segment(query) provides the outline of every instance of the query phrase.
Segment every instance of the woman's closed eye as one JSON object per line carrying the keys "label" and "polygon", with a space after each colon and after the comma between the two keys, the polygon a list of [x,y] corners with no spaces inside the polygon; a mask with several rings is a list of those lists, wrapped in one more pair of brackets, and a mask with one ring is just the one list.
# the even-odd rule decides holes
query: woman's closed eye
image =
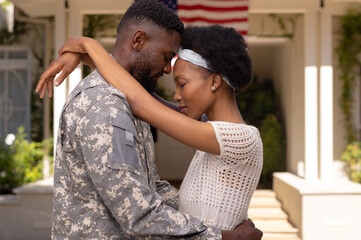
{"label": "woman's closed eye", "polygon": [[179,85],[182,89],[186,84],[186,82],[181,82],[183,83],[179,83]]}

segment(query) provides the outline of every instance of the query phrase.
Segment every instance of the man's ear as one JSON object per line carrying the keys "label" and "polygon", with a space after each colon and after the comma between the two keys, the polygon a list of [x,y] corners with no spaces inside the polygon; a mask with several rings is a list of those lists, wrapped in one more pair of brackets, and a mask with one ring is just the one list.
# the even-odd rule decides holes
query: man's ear
{"label": "man's ear", "polygon": [[132,46],[136,51],[140,51],[141,49],[145,44],[147,40],[147,34],[142,30],[139,29],[134,33],[133,38]]}

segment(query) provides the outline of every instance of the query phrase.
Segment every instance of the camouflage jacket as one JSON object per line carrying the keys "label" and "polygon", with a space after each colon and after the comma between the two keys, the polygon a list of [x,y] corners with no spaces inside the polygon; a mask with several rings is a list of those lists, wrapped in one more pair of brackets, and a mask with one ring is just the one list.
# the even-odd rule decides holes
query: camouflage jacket
{"label": "camouflage jacket", "polygon": [[132,114],[124,94],[107,83],[98,72],[94,71],[74,89],[64,107],[61,115],[57,145],[54,172],[54,193],[52,239],[198,239],[221,239],[221,232],[218,228],[208,227],[192,216],[178,212],[178,192],[165,181],[160,181],[154,161],[154,147],[149,125],[135,118]]}

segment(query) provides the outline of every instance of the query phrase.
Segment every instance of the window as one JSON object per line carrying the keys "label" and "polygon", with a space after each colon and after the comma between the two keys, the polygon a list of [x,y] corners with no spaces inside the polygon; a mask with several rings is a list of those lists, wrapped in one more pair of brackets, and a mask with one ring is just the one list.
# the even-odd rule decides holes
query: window
{"label": "window", "polygon": [[30,125],[31,77],[31,53],[28,48],[20,47],[14,47],[0,47],[0,138],[4,139],[8,133],[16,133],[19,126],[23,125],[28,136],[30,132]]}

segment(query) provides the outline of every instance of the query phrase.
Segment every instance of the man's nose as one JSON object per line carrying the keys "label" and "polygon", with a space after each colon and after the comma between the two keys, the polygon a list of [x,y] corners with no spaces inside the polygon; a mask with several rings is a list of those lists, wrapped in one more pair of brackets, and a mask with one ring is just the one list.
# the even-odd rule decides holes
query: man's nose
{"label": "man's nose", "polygon": [[168,61],[166,65],[164,67],[163,72],[167,74],[170,74],[171,72],[171,61]]}

